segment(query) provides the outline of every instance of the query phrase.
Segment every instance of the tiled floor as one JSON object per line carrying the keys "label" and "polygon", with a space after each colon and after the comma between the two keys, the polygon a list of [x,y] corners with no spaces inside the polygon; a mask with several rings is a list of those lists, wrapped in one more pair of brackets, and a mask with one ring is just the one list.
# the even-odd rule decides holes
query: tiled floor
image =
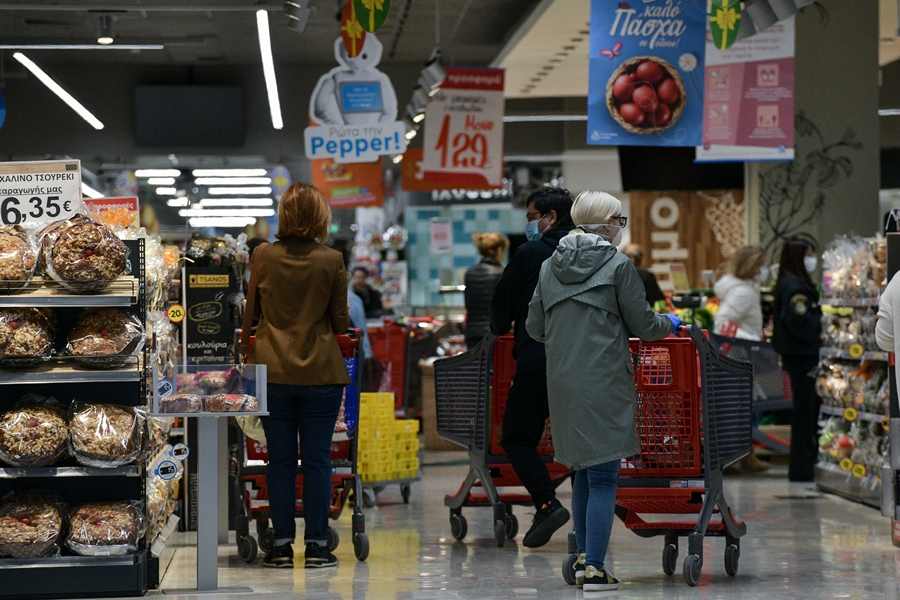
{"label": "tiled floor", "polygon": [[[369,599],[428,600],[446,598],[489,600],[503,598],[550,600],[560,598],[750,598],[897,598],[900,593],[900,551],[890,544],[890,523],[877,510],[817,492],[811,484],[788,484],[784,468],[776,468],[764,476],[730,478],[726,484],[726,495],[737,517],[748,522],[748,534],[742,541],[740,567],[736,577],[727,577],[723,563],[724,539],[710,537],[705,545],[705,561],[699,586],[692,588],[685,584],[680,574],[687,543],[683,541],[676,576],[666,578],[661,569],[662,538],[642,539],[616,522],[610,552],[611,568],[624,583],[618,593],[586,593],[564,583],[559,572],[567,548],[565,531],[560,531],[547,546],[534,550],[521,547],[521,536],[530,524],[527,507],[515,507],[521,524],[519,538],[497,549],[491,533],[491,510],[484,508],[463,509],[469,524],[467,537],[459,543],[451,537],[443,495],[455,492],[466,473],[465,455],[453,453],[436,459],[431,455],[422,470],[422,481],[413,484],[411,502],[403,505],[398,485],[381,491],[378,507],[366,510],[366,525],[372,552],[365,564],[355,559],[350,541],[350,510],[336,523],[343,542],[335,553],[341,561],[337,568],[317,570],[277,570],[241,563],[233,546],[219,549],[219,587],[251,586],[254,600],[301,597],[312,600]],[[196,588],[194,548],[179,547],[162,583],[162,589]],[[187,594],[177,598],[238,598],[242,596],[219,594]],[[296,563],[302,566],[302,548],[297,547]],[[563,503],[570,501],[570,490],[564,490]]]}

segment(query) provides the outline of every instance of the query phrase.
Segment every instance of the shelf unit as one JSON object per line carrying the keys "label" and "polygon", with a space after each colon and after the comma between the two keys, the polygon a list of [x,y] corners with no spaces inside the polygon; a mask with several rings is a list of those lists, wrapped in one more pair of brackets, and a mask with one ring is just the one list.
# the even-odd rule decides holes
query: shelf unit
{"label": "shelf unit", "polygon": [[824,347],[820,349],[820,358],[830,357],[851,360],[871,360],[875,361],[888,362],[889,356],[888,352],[876,351],[864,351],[861,356],[854,356],[846,349]]}
{"label": "shelf unit", "polygon": [[878,307],[880,299],[878,298],[822,298],[819,303],[821,305],[837,306],[856,307],[867,307],[871,306]]}
{"label": "shelf unit", "polygon": [[[150,563],[156,559],[150,555],[146,539],[140,539],[138,552],[121,556],[64,556],[20,559],[0,558],[0,597],[37,598],[141,596],[155,583],[148,581],[148,572],[155,572]],[[55,397],[65,403],[77,398],[92,402],[147,407],[149,403],[149,348],[145,347],[138,358],[120,369],[92,370],[65,358],[53,358],[31,367],[0,368],[0,412],[10,409],[23,394],[33,392]],[[70,506],[93,501],[139,500],[146,506],[146,468],[142,463],[108,469],[68,465],[75,462],[67,458],[62,465],[40,468],[15,468],[0,464],[0,497],[13,490],[40,488],[53,490]],[[64,334],[77,309],[93,307],[120,307],[134,312],[142,323],[146,323],[145,249],[143,240],[124,241],[129,249],[133,274],[120,277],[101,293],[85,295],[74,294],[50,282],[35,280],[26,289],[11,295],[0,295],[0,307],[34,307],[54,309],[60,322],[59,333]],[[57,335],[56,348],[62,347],[62,335]]]}

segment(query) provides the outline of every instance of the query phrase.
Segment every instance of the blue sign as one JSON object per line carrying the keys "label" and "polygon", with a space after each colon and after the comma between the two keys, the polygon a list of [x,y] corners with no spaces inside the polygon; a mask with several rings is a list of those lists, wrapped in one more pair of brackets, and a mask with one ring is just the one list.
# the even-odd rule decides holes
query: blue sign
{"label": "blue sign", "polygon": [[176,443],[172,448],[170,452],[171,456],[176,459],[180,461],[184,461],[188,457],[190,452],[189,448],[186,444],[182,443]]}
{"label": "blue sign", "polygon": [[587,144],[598,145],[695,146],[702,144],[704,58],[706,35],[707,0],[591,0]]}
{"label": "blue sign", "polygon": [[173,383],[169,380],[163,379],[158,382],[157,394],[159,397],[163,397],[172,394],[174,390]]}
{"label": "blue sign", "polygon": [[169,481],[176,478],[178,474],[178,468],[175,462],[166,459],[159,464],[156,471],[159,478],[166,481]]}
{"label": "blue sign", "polygon": [[341,108],[343,112],[382,112],[382,96],[381,85],[377,82],[347,82],[340,84],[341,96]]}

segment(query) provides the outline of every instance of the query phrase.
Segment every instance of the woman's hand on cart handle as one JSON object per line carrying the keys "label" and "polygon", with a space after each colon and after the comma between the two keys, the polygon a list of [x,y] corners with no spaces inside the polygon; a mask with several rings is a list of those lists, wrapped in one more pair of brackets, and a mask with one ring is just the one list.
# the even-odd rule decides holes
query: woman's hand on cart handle
{"label": "woman's hand on cart handle", "polygon": [[668,317],[672,322],[672,333],[677,333],[678,328],[682,326],[682,322],[678,316],[672,313],[666,313],[664,316]]}

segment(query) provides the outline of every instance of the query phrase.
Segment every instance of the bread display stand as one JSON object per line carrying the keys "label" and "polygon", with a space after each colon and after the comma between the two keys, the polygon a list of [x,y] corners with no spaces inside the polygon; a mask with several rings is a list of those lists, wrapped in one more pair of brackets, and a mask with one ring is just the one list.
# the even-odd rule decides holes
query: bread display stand
{"label": "bread display stand", "polygon": [[[162,590],[166,594],[241,593],[253,592],[249,587],[218,588],[218,552],[219,480],[223,467],[218,460],[219,435],[218,418],[233,416],[263,416],[268,414],[266,400],[266,365],[199,365],[181,364],[162,376],[156,368],[152,369],[154,394],[153,415],[161,417],[197,417],[197,466],[198,486],[197,531],[197,589]],[[189,408],[191,412],[173,412]],[[176,396],[179,403],[170,402]],[[255,403],[248,398],[255,398]]]}
{"label": "bread display stand", "polygon": [[[136,552],[117,556],[74,556],[67,552],[62,555],[33,558],[0,558],[0,598],[84,598],[141,596],[153,585],[148,580],[150,557],[146,538],[140,538]],[[55,397],[67,406],[73,397],[99,402],[146,407],[149,403],[149,350],[145,349],[130,359],[126,365],[116,369],[93,369],[70,360],[51,358],[38,364],[0,367],[0,411],[10,410],[18,397],[31,392]],[[52,490],[71,506],[86,502],[128,500],[136,500],[146,504],[145,464],[141,462],[110,468],[83,467],[70,458],[52,466],[37,468],[16,468],[0,463],[0,496],[20,488],[44,488]],[[55,309],[62,331],[80,307],[117,306],[132,312],[146,322],[146,284],[144,274],[144,240],[125,241],[130,250],[131,273],[120,277],[100,294],[75,294],[54,283],[34,280],[23,291],[0,295],[0,307],[33,307]]]}

